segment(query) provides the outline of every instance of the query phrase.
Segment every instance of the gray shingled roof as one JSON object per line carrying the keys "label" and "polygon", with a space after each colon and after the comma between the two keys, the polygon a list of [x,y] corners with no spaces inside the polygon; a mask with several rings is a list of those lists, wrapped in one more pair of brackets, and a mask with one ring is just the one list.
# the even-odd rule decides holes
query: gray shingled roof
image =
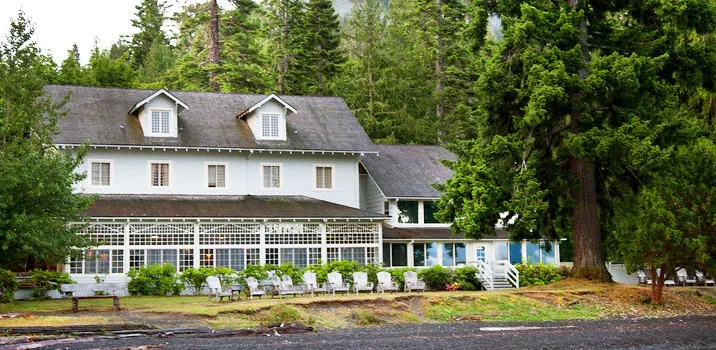
{"label": "gray shingled roof", "polygon": [[302,196],[232,196],[210,195],[204,196],[182,195],[100,195],[90,207],[83,214],[90,217],[155,218],[165,217],[170,218],[182,217],[187,218],[314,218],[318,219],[347,218],[365,219],[370,218],[383,218],[381,215],[342,205]]}
{"label": "gray shingled roof", "polygon": [[93,145],[117,145],[270,149],[375,152],[375,147],[342,98],[334,97],[280,96],[299,112],[287,116],[287,141],[256,141],[245,120],[236,118],[237,113],[262,100],[266,96],[195,92],[171,91],[173,95],[189,106],[189,110],[181,111],[179,118],[179,136],[175,138],[145,138],[136,116],[128,115],[128,111],[138,102],[157,91],[147,90],[50,85],[45,88],[59,100],[69,93],[70,101],[66,106],[70,113],[59,121],[60,134],[54,139],[58,144],[79,144],[90,140]]}
{"label": "gray shingled roof", "polygon": [[456,156],[441,146],[388,145],[377,145],[379,154],[368,154],[361,160],[363,165],[386,197],[391,198],[411,197],[416,198],[436,198],[440,196],[439,192],[432,187],[432,183],[443,183],[452,176],[452,171],[441,163],[441,159],[455,161]]}
{"label": "gray shingled roof", "polygon": [[[387,224],[383,224],[383,239],[390,240],[407,240],[418,239],[422,240],[429,239],[464,239],[464,234],[454,234],[451,228],[416,227],[414,228],[403,228],[393,227]],[[502,229],[496,229],[495,235],[485,237],[485,239],[509,239],[509,233]]]}

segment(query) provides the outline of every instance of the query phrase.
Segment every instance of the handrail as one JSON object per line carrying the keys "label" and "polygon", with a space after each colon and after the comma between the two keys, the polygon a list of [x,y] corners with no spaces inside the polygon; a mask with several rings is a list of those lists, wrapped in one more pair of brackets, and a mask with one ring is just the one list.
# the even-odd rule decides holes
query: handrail
{"label": "handrail", "polygon": [[493,272],[489,265],[484,262],[485,261],[477,260],[478,275],[478,279],[481,283],[484,289],[490,291],[494,290]]}
{"label": "handrail", "polygon": [[516,287],[514,288],[519,288],[519,271],[508,261],[504,261],[505,271],[505,275],[508,280],[509,281]]}

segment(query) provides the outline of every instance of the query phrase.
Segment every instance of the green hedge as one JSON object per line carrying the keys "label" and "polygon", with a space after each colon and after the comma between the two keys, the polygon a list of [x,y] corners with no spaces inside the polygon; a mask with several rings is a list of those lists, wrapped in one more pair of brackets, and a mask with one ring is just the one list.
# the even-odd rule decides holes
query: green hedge
{"label": "green hedge", "polygon": [[179,295],[185,288],[184,283],[180,282],[179,274],[176,272],[176,268],[171,264],[155,264],[151,265],[143,266],[139,269],[130,269],[127,275],[129,276],[128,289],[129,293],[133,295],[147,295],[162,296],[170,294],[175,295]]}
{"label": "green hedge", "polygon": [[31,271],[30,276],[30,281],[34,284],[32,298],[49,298],[48,292],[54,290],[61,292],[61,284],[71,284],[75,282],[70,278],[68,273],[49,271],[36,269]]}
{"label": "green hedge", "polygon": [[553,265],[548,265],[540,263],[538,264],[518,264],[514,267],[519,271],[520,275],[519,276],[520,286],[541,285],[549,284],[561,280],[563,271],[560,267]]}
{"label": "green hedge", "polygon": [[9,303],[14,301],[14,294],[17,289],[19,285],[15,278],[15,274],[8,270],[0,269],[0,303]]}

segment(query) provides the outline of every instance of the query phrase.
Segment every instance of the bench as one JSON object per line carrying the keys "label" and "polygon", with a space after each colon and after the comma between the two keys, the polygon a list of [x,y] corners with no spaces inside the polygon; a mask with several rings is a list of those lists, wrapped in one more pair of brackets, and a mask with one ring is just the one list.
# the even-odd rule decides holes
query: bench
{"label": "bench", "polygon": [[[97,284],[62,284],[60,288],[63,294],[70,297],[72,301],[72,312],[77,314],[79,301],[81,299],[113,299],[113,303],[114,311],[120,311],[120,304],[119,297],[116,291],[122,287],[120,284],[112,283],[99,283]],[[108,295],[97,295],[97,292],[101,292]]]}

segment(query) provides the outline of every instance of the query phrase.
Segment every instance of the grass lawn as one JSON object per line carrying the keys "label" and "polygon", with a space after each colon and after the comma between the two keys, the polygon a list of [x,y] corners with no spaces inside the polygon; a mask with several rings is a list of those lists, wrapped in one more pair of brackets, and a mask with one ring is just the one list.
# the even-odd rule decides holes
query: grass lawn
{"label": "grass lawn", "polygon": [[652,306],[644,302],[649,299],[649,290],[645,287],[619,285],[568,279],[551,285],[498,292],[442,292],[349,295],[245,300],[219,303],[208,301],[206,296],[121,297],[122,312],[113,312],[111,299],[80,300],[80,311],[77,315],[70,312],[71,300],[17,301],[11,304],[0,304],[0,314],[25,313],[27,318],[0,319],[0,327],[122,323],[142,323],[159,327],[204,326],[215,328],[241,328],[276,322],[299,322],[324,328],[419,322],[437,322],[463,320],[502,321],[543,321],[624,316],[629,317],[662,316],[716,313],[715,297],[708,290],[686,287],[669,288],[664,291],[664,305]]}

